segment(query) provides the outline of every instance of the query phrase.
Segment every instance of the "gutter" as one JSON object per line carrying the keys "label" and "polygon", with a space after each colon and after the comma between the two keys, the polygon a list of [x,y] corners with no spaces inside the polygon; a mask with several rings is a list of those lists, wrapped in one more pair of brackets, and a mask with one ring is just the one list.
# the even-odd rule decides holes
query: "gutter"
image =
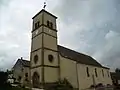
{"label": "gutter", "polygon": [[79,78],[78,75],[79,77],[78,72],[77,64],[78,64],[76,61],[76,70],[77,80],[77,84],[78,90],[79,90]]}

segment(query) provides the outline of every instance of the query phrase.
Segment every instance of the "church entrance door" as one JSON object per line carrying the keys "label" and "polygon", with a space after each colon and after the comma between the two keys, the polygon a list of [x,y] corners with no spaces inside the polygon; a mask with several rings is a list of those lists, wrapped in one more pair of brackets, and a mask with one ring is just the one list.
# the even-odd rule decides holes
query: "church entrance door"
{"label": "church entrance door", "polygon": [[33,84],[33,88],[39,88],[39,84],[40,86],[39,81],[39,74],[36,72],[35,71],[32,77]]}

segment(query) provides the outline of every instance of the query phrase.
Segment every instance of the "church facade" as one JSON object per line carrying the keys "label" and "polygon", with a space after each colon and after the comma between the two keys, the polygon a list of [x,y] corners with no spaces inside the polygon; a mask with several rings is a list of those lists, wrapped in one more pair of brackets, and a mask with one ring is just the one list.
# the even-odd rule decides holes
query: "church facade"
{"label": "church facade", "polygon": [[33,88],[44,88],[48,86],[53,85],[57,82],[64,80],[67,80],[72,86],[73,87],[80,90],[83,89],[89,88],[92,85],[96,85],[100,83],[105,84],[103,85],[112,84],[109,68],[103,66],[90,56],[86,55],[64,47],[57,44],[58,43],[57,36],[57,32],[56,21],[57,17],[43,9],[33,17],[32,36],[30,62],[30,71],[31,83]]}

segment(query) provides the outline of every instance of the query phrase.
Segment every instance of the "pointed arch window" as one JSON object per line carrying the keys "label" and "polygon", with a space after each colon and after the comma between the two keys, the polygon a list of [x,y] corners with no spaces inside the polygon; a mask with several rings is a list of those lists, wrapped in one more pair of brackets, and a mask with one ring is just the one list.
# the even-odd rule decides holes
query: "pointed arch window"
{"label": "pointed arch window", "polygon": [[38,73],[36,72],[34,72],[32,77],[33,85],[34,88],[39,88],[39,79],[40,77]]}
{"label": "pointed arch window", "polygon": [[97,70],[95,67],[95,73],[96,77],[98,77]]}
{"label": "pointed arch window", "polygon": [[90,75],[89,72],[89,68],[87,67],[86,66],[87,77],[91,76]]}
{"label": "pointed arch window", "polygon": [[47,21],[47,25],[49,28],[49,21]]}
{"label": "pointed arch window", "polygon": [[107,71],[108,76],[109,78],[109,71]]}
{"label": "pointed arch window", "polygon": [[104,72],[102,68],[102,74],[104,78]]}

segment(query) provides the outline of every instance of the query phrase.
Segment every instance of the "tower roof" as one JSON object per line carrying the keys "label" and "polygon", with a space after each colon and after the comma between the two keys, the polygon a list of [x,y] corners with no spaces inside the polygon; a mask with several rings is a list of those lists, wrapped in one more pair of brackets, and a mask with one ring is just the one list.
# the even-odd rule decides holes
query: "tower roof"
{"label": "tower roof", "polygon": [[57,20],[57,17],[44,9],[43,9],[35,15],[32,19],[33,19],[38,15],[43,12],[44,12],[56,18]]}

